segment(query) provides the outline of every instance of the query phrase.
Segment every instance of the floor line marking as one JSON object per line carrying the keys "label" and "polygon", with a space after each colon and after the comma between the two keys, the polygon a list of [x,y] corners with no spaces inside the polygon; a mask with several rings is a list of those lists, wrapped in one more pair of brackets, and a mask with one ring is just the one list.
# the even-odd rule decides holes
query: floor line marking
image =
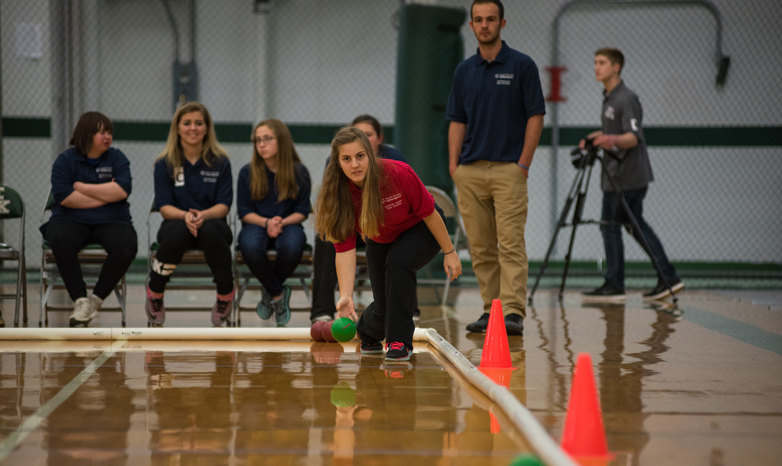
{"label": "floor line marking", "polygon": [[53,397],[43,405],[32,415],[21,424],[18,429],[0,442],[0,461],[2,461],[14,451],[18,445],[22,443],[30,433],[36,430],[47,417],[65,401],[101,366],[126,342],[123,340],[117,340],[108,348],[95,359],[80,373],[66,385]]}
{"label": "floor line marking", "polygon": [[706,328],[756,347],[765,350],[782,355],[782,335],[768,331],[751,324],[712,312],[689,306],[682,308],[683,312],[682,317],[686,320]]}

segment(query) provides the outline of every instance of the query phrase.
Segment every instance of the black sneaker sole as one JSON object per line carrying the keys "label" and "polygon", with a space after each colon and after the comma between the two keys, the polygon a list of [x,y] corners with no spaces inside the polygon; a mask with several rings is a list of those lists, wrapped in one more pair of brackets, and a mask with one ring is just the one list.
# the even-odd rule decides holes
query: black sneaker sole
{"label": "black sneaker sole", "polygon": [[405,362],[410,360],[412,353],[410,350],[406,356],[398,357],[389,356],[388,352],[386,355],[385,361],[390,362]]}
{"label": "black sneaker sole", "polygon": [[[670,289],[666,288],[666,289],[657,294],[651,295],[645,295],[642,300],[652,301],[657,300],[664,299],[671,296]],[[685,285],[683,282],[679,282],[671,287],[674,295],[685,289]]]}
{"label": "black sneaker sole", "polygon": [[152,326],[162,326],[165,322],[165,318],[160,322],[156,322],[156,319],[151,316],[148,314],[146,314],[148,319],[148,323]]}
{"label": "black sneaker sole", "polygon": [[69,326],[71,327],[75,327],[80,325],[86,327],[88,326],[92,319],[85,321],[80,321],[74,318],[70,318],[69,321]]}
{"label": "black sneaker sole", "polygon": [[466,326],[466,330],[469,332],[474,333],[486,333],[488,326],[484,327],[475,327],[471,324]]}

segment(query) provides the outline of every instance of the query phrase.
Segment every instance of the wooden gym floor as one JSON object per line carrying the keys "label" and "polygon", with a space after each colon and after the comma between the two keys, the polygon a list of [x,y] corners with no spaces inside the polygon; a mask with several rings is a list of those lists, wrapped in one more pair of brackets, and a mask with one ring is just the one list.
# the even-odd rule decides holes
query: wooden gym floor
{"label": "wooden gym floor", "polygon": [[[522,435],[512,430],[500,411],[461,379],[442,358],[421,343],[409,364],[386,364],[382,358],[359,355],[356,343],[274,342],[18,342],[0,341],[0,465],[169,465],[342,464],[505,465],[529,448]],[[685,291],[677,309],[643,304],[638,291],[622,306],[582,306],[577,291],[569,291],[560,306],[553,291],[541,290],[528,310],[523,337],[509,337],[514,367],[509,388],[558,442],[561,433],[576,356],[583,351],[592,355],[609,447],[615,457],[611,465],[777,465],[782,455],[782,318],[778,310],[704,291]],[[478,289],[454,289],[453,306],[440,309],[430,288],[420,288],[421,326],[434,328],[477,366],[485,337],[467,333],[463,328],[481,313]],[[130,286],[128,327],[145,326],[142,286]],[[168,326],[209,327],[209,312],[171,312]],[[208,303],[213,295],[180,291],[167,294],[168,306]],[[91,326],[119,327],[119,314],[104,313]],[[37,288],[30,286],[30,327],[37,326]],[[243,313],[243,327],[272,326],[249,311]],[[50,327],[67,327],[67,313],[51,313]],[[308,314],[296,311],[289,326],[308,326]],[[292,305],[305,307],[304,295],[297,291]],[[13,318],[5,301],[2,314],[10,326]],[[357,301],[368,305],[372,294],[366,291]],[[244,304],[250,306],[257,297],[249,293]]]}

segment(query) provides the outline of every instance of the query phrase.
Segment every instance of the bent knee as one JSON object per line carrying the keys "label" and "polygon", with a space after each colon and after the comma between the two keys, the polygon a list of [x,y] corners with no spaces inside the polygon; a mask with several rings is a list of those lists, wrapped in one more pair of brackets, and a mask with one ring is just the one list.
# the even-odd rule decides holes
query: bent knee
{"label": "bent knee", "polygon": [[204,222],[198,232],[200,236],[217,239],[218,238],[225,240],[231,237],[230,229],[223,219],[212,219]]}

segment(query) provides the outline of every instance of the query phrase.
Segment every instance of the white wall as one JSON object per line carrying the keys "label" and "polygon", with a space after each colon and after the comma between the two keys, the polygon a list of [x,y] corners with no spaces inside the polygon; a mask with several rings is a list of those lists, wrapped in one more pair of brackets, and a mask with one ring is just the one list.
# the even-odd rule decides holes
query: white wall
{"label": "white wall", "polygon": [[[373,113],[384,124],[394,124],[397,31],[394,27],[395,0],[348,0],[337,2],[310,0],[273,0],[268,16],[252,12],[253,1],[197,0],[196,55],[200,80],[200,100],[209,107],[216,121],[252,123],[270,116],[291,123],[342,124],[361,113]],[[618,45],[628,56],[623,78],[642,98],[647,126],[782,125],[782,62],[782,6],[774,0],[716,1],[724,20],[723,51],[733,60],[726,85],[718,90],[713,83],[718,69],[713,62],[715,22],[704,8],[676,6],[636,7],[585,6],[572,8],[562,21],[561,64],[567,67],[561,92],[568,98],[559,108],[561,126],[598,126],[602,88],[592,75],[593,52],[604,45]],[[674,260],[782,262],[782,245],[777,238],[782,216],[781,204],[782,148],[654,148],[650,150],[656,178],[647,197],[646,214]],[[114,120],[168,121],[172,113],[171,78],[174,55],[172,32],[159,0],[107,1],[76,2],[80,8],[97,8],[99,46],[76,49],[77,59],[99,83],[82,83],[83,105],[95,105]],[[49,0],[0,0],[2,43],[2,107],[4,116],[51,117],[52,108]],[[542,259],[552,234],[552,211],[559,213],[574,173],[564,146],[553,162],[549,147],[541,147],[536,156],[530,180],[530,212],[526,238],[531,259]],[[5,138],[4,182],[16,185],[36,211],[28,221],[30,244],[35,242],[39,207],[47,190],[50,162],[65,148],[51,146],[49,139]],[[509,45],[530,55],[540,67],[544,93],[548,94],[553,19],[565,1],[505,2],[507,25],[502,34]],[[144,220],[152,197],[151,165],[163,144],[117,141],[115,145],[129,156],[134,176],[132,212],[140,239],[146,239]],[[42,33],[41,58],[16,56],[15,29],[24,24],[38,25]],[[595,259],[602,256],[602,244],[596,227],[584,227],[578,234],[576,259]],[[298,144],[298,148],[318,188],[329,146]],[[181,59],[190,60],[188,1],[171,0],[180,30]],[[249,159],[250,143],[227,144],[235,175]],[[599,187],[593,184],[585,216],[599,217]],[[466,57],[474,53],[477,43],[466,23],[462,30]],[[441,0],[440,5],[469,8],[470,0]],[[644,260],[644,254],[634,245],[628,247],[628,260]],[[552,179],[558,179],[556,199],[552,196]],[[147,246],[142,240],[140,257]]]}

